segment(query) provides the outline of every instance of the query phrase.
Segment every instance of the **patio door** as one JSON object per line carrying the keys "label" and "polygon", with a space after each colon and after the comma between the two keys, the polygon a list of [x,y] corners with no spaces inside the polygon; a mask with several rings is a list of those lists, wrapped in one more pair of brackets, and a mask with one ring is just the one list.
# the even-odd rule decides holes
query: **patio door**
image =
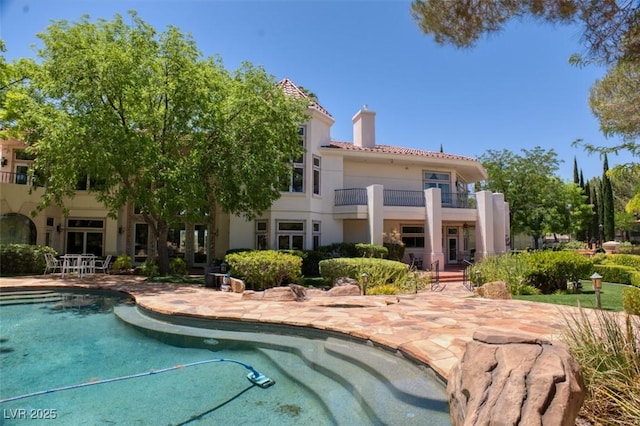
{"label": "patio door", "polygon": [[446,247],[447,253],[447,264],[458,263],[458,228],[447,228],[447,243]]}

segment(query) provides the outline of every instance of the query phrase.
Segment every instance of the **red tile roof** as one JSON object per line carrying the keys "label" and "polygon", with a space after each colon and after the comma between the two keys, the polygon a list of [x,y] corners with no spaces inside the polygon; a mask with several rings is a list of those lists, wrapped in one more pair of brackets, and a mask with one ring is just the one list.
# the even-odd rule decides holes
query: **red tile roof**
{"label": "red tile roof", "polygon": [[344,149],[343,150],[367,152],[388,154],[409,155],[445,159],[456,160],[479,161],[472,157],[429,151],[385,145],[376,145],[371,148],[355,146],[353,143],[345,142],[331,141],[328,145],[322,146],[325,148]]}
{"label": "red tile roof", "polygon": [[294,83],[288,78],[285,78],[279,82],[278,85],[283,88],[284,92],[289,95],[293,96],[302,97],[308,99],[310,104],[309,106],[325,114],[330,117],[332,117],[330,113],[316,101],[311,98],[304,92]]}

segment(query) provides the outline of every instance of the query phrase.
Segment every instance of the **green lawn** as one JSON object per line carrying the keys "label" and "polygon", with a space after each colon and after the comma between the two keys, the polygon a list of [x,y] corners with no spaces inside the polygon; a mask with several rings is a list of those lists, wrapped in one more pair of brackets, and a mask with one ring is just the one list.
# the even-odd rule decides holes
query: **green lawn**
{"label": "green lawn", "polygon": [[[593,289],[591,281],[582,281],[583,288],[581,294],[573,294],[569,293],[565,294],[533,295],[529,295],[513,296],[514,299],[523,300],[534,302],[573,306],[581,306],[585,308],[596,308],[596,302],[595,292]],[[603,283],[601,291],[601,306],[603,310],[614,311],[623,311],[622,294],[622,290],[629,286],[619,284],[607,283]]]}

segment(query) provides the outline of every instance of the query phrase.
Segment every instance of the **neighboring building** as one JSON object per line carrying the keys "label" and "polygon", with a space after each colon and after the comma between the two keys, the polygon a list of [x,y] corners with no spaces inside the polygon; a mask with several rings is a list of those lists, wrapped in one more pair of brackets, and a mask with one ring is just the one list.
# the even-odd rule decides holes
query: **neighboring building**
{"label": "neighboring building", "polygon": [[[307,152],[295,162],[291,180],[283,182],[282,195],[263,216],[249,223],[242,217],[219,213],[216,222],[217,229],[210,231],[205,224],[186,225],[170,230],[171,255],[184,257],[190,266],[204,266],[208,257],[209,238],[215,238],[216,258],[222,258],[226,250],[236,248],[277,249],[311,249],[337,242],[362,242],[382,244],[384,236],[397,230],[405,244],[405,256],[423,259],[425,265],[438,261],[444,265],[506,252],[510,235],[508,206],[503,195],[487,192],[469,193],[473,184],[487,178],[486,171],[476,159],[464,156],[375,144],[375,113],[364,107],[353,116],[353,143],[332,141],[330,131],[335,119],[320,105],[310,98],[309,120],[300,126],[300,142]],[[67,202],[68,214],[65,218],[61,207],[49,206],[32,219],[31,215],[44,191],[41,187],[28,194],[31,184],[26,173],[32,160],[24,154],[24,146],[20,141],[1,141],[0,198],[0,242],[19,242],[45,244],[54,247],[58,252],[131,255],[138,264],[155,253],[148,225],[130,206],[119,213],[117,219],[108,218],[106,210],[86,191],[91,185],[90,179],[81,183],[76,196]],[[289,95],[308,97],[292,82],[286,78],[280,84]]]}

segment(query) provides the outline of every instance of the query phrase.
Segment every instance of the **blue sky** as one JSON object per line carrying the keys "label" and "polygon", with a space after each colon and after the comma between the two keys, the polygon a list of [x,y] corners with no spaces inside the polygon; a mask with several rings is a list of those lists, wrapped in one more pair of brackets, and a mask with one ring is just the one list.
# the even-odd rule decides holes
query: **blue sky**
{"label": "blue sky", "polygon": [[[136,10],[141,18],[161,31],[172,25],[193,36],[204,56],[220,55],[228,69],[236,69],[243,60],[262,66],[278,80],[287,77],[317,94],[320,102],[336,120],[332,130],[333,140],[352,141],[352,116],[365,104],[376,113],[376,143],[437,151],[442,146],[445,152],[476,157],[490,149],[517,152],[537,146],[556,151],[562,162],[558,174],[565,180],[572,180],[574,155],[586,179],[602,174],[602,159],[570,144],[578,137],[598,145],[612,144],[599,132],[599,125],[588,106],[589,88],[606,70],[595,66],[579,68],[568,64],[569,55],[585,51],[580,42],[580,28],[514,21],[503,32],[482,41],[473,49],[460,50],[450,46],[440,46],[421,32],[411,16],[409,1],[284,0],[280,1],[156,0],[129,1],[119,0],[0,0],[0,36],[7,44],[6,58],[35,57],[36,34],[46,29],[51,20],[77,20],[83,13],[95,18],[112,19],[116,12],[125,16],[128,10]],[[610,166],[627,161],[623,155],[609,157]]]}

